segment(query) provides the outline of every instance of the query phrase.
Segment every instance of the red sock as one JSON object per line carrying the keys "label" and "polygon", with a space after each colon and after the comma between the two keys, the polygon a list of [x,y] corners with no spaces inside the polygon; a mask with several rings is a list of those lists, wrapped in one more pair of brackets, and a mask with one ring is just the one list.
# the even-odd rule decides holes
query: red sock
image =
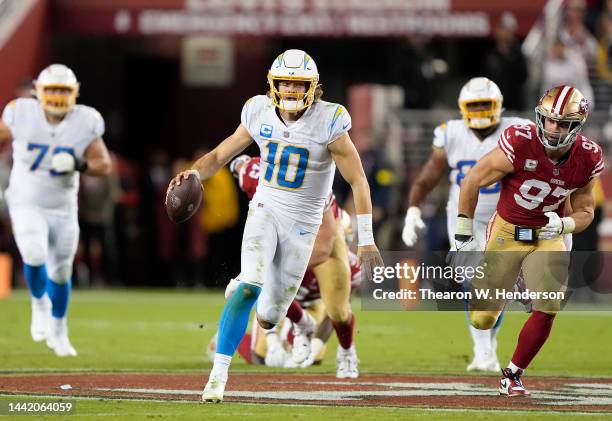
{"label": "red sock", "polygon": [[293,300],[290,305],[287,312],[287,318],[289,318],[293,323],[297,323],[302,319],[303,315],[303,310],[300,304],[295,300]]}
{"label": "red sock", "polygon": [[522,369],[526,369],[546,341],[550,333],[555,316],[538,311],[533,311],[531,315],[525,323],[519,335],[517,346],[514,353],[511,362]]}
{"label": "red sock", "polygon": [[349,322],[338,322],[332,321],[332,324],[336,332],[337,337],[340,344],[344,349],[349,349],[353,342],[353,334],[355,322],[355,317],[352,313]]}

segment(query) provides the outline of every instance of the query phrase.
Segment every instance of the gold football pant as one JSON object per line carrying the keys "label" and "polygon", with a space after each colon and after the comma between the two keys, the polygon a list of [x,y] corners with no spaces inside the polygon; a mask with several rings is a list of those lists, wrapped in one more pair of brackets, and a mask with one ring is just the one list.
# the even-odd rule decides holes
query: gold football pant
{"label": "gold football pant", "polygon": [[351,315],[350,301],[351,285],[351,274],[348,256],[348,251],[345,239],[344,230],[340,221],[336,219],[336,233],[331,254],[327,260],[312,269],[318,282],[321,295],[327,314],[333,322],[345,322],[349,320]]}
{"label": "gold football pant", "polygon": [[[568,273],[569,253],[566,249],[562,236],[549,240],[538,240],[534,243],[527,243],[515,240],[515,225],[506,221],[496,213],[492,218],[487,229],[487,240],[484,257],[480,264],[483,276],[475,275],[471,287],[472,298],[469,304],[471,324],[478,329],[489,329],[494,326],[506,303],[505,293],[513,291],[518,276],[522,268],[526,287],[532,293],[538,294],[537,298],[532,299],[533,309],[550,314],[555,314],[560,308],[561,301],[557,296],[556,292],[565,291]],[[481,294],[488,293],[487,297],[477,298],[476,290],[480,290]]]}

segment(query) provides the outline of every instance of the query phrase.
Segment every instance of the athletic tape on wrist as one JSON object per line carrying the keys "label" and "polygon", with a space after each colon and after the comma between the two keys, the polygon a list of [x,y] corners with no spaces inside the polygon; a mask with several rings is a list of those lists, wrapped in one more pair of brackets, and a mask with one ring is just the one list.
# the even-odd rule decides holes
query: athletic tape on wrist
{"label": "athletic tape on wrist", "polygon": [[473,236],[473,220],[470,218],[462,216],[458,216],[456,222],[456,230],[455,234],[465,236]]}
{"label": "athletic tape on wrist", "polygon": [[358,235],[358,246],[372,245],[375,244],[373,235],[372,218],[372,214],[363,214],[361,215],[357,215]]}

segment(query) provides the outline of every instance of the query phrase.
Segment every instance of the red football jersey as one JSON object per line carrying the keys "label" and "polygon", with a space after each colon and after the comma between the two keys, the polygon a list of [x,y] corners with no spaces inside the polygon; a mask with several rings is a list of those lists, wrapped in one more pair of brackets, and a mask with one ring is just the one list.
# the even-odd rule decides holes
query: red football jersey
{"label": "red football jersey", "polygon": [[249,159],[240,169],[238,178],[240,187],[247,195],[251,200],[255,193],[259,181],[260,165],[260,157],[254,157]]}
{"label": "red football jersey", "polygon": [[516,225],[539,227],[548,224],[548,219],[544,214],[551,211],[563,216],[565,199],[574,191],[583,187],[603,171],[604,165],[601,148],[594,142],[579,134],[572,146],[568,158],[560,164],[555,164],[547,157],[544,147],[537,137],[535,124],[510,126],[502,134],[498,142],[499,147],[514,166],[514,172],[506,175],[502,180],[500,199],[497,206],[497,212],[503,219]]}
{"label": "red football jersey", "polygon": [[[302,282],[298,290],[298,292],[295,298],[302,306],[306,308],[315,300],[321,298],[318,282],[314,274],[310,269],[305,274]],[[359,287],[361,282],[361,269],[359,265],[357,265],[357,256],[353,252],[349,251],[349,261],[351,273],[351,291]]]}

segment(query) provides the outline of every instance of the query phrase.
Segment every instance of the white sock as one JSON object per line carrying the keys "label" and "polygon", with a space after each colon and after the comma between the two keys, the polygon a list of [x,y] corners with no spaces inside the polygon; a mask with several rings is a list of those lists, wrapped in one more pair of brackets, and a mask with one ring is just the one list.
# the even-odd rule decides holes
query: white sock
{"label": "white sock", "polygon": [[47,295],[45,293],[42,297],[38,298],[31,296],[32,304],[32,306],[37,306],[35,307],[42,308],[47,307],[49,303],[49,299]]}
{"label": "white sock", "polygon": [[476,359],[485,358],[490,358],[492,354],[491,343],[491,330],[483,330],[477,329],[470,325],[469,328],[471,335],[474,347],[474,353]]}
{"label": "white sock", "polygon": [[509,367],[513,374],[514,374],[519,370],[523,370],[523,371],[525,370],[517,366],[511,361],[510,361],[507,367],[508,369]]}
{"label": "white sock", "polygon": [[213,367],[210,374],[210,378],[216,377],[220,377],[222,379],[227,379],[229,367],[232,359],[232,357],[227,355],[216,353],[214,359]]}
{"label": "white sock", "polygon": [[271,329],[265,333],[267,348],[268,350],[279,347],[281,346],[280,339],[278,334],[276,330]]}
{"label": "white sock", "polygon": [[51,317],[51,332],[56,335],[60,335],[67,334],[68,329],[67,326],[67,318],[65,317],[61,318]]}
{"label": "white sock", "polygon": [[303,311],[303,315],[299,322],[296,323],[297,327],[303,331],[308,329],[312,327],[313,323],[313,321],[309,314],[305,311]]}
{"label": "white sock", "polygon": [[339,343],[338,347],[338,351],[344,354],[356,354],[356,351],[354,345],[355,344],[351,344],[350,348],[346,349],[344,349]]}

